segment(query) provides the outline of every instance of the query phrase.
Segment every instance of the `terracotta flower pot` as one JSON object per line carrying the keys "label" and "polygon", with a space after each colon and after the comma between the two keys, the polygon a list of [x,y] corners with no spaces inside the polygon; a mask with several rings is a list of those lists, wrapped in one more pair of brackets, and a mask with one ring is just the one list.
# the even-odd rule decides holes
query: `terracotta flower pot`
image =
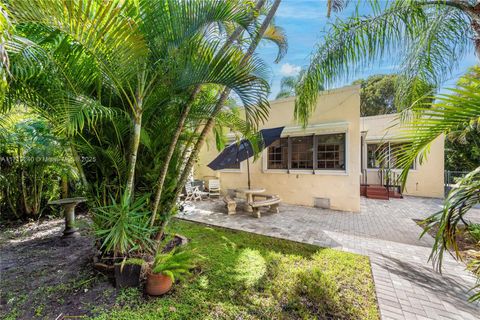
{"label": "terracotta flower pot", "polygon": [[173,284],[171,278],[162,274],[157,274],[150,272],[147,274],[146,293],[153,296],[159,296],[164,294],[168,292],[171,288]]}

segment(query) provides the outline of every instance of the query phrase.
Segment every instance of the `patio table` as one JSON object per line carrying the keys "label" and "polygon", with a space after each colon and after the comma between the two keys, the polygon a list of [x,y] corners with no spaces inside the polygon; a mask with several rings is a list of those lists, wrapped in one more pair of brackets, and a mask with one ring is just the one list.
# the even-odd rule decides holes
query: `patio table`
{"label": "patio table", "polygon": [[236,191],[236,192],[245,194],[246,198],[246,203],[245,210],[248,212],[253,212],[253,210],[249,204],[253,202],[253,195],[258,194],[260,194],[266,191],[266,189],[262,188],[239,188],[234,190]]}

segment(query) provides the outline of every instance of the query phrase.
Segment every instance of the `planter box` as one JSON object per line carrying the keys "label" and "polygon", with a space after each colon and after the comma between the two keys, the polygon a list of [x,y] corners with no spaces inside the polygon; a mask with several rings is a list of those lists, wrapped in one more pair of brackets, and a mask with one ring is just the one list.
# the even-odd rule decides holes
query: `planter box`
{"label": "planter box", "polygon": [[142,267],[141,265],[133,264],[124,264],[122,269],[122,264],[115,264],[115,284],[116,288],[139,287],[140,283],[140,275]]}

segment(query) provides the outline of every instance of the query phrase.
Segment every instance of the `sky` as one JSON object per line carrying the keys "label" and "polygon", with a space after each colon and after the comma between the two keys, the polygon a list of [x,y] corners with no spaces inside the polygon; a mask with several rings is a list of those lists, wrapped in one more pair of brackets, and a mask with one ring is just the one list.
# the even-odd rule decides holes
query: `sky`
{"label": "sky", "polygon": [[[257,51],[259,56],[270,66],[270,76],[271,90],[270,99],[274,99],[280,88],[280,81],[283,76],[296,75],[303,68],[309,67],[310,56],[314,49],[316,44],[321,42],[323,36],[328,29],[329,24],[335,21],[336,17],[347,19],[355,9],[354,5],[351,5],[338,14],[333,14],[329,20],[326,16],[326,0],[283,0],[278,9],[275,19],[276,25],[283,27],[286,33],[289,45],[288,52],[284,58],[277,64],[274,61],[278,51],[276,46],[267,42],[263,42]],[[337,86],[347,85],[357,79],[364,78],[374,74],[379,74],[396,73],[398,70],[397,62],[392,59],[385,58],[366,70],[357,70],[356,74],[346,81],[340,82]],[[458,62],[458,66],[453,72],[449,80],[443,84],[443,88],[453,87],[457,78],[466,72],[468,68],[476,64],[476,58],[473,52],[467,55],[463,60]],[[369,13],[365,8],[360,8],[361,12]]]}

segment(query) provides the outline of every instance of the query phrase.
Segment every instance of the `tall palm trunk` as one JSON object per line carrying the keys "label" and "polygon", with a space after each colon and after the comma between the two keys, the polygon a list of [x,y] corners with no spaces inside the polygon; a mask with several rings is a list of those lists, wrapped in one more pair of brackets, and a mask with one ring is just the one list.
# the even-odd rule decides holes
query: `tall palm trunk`
{"label": "tall palm trunk", "polygon": [[72,142],[70,145],[71,152],[76,166],[79,173],[80,179],[84,187],[88,189],[89,187],[88,181],[86,177],[85,173],[83,169],[83,165],[80,157],[73,144]]}
{"label": "tall palm trunk", "polygon": [[125,190],[125,194],[126,198],[130,200],[132,197],[134,186],[134,181],[136,165],[140,140],[141,131],[142,125],[142,98],[138,98],[133,119],[133,129],[131,145],[130,150],[129,163],[127,181]]}
{"label": "tall palm trunk", "polygon": [[61,178],[61,198],[64,199],[68,197],[68,178],[66,174],[63,174]]}
{"label": "tall palm trunk", "polygon": [[[185,184],[190,172],[193,167],[194,162],[207,137],[214,125],[215,119],[225,104],[229,95],[231,90],[229,88],[225,88],[220,97],[212,113],[204,127],[198,140],[193,149],[180,177],[176,187],[175,196],[165,211],[167,214],[172,210],[176,200]],[[261,26],[256,36],[252,41],[242,61],[242,64],[247,62],[252,56],[275,14],[282,0],[275,0],[267,15],[263,21]],[[168,222],[167,219],[162,221],[160,232],[158,233],[158,237],[161,237],[164,229]]]}
{"label": "tall palm trunk", "polygon": [[188,101],[184,107],[180,116],[179,122],[176,129],[168,150],[165,160],[156,185],[157,190],[152,208],[152,214],[151,219],[150,226],[154,225],[155,220],[162,194],[164,182],[166,178],[168,171],[169,166],[175,150],[177,143],[182,131],[187,118],[188,114],[195,99],[197,95],[201,90],[201,86],[199,84],[192,92]]}
{"label": "tall palm trunk", "polygon": [[[170,163],[172,158],[180,136],[191,108],[196,97],[201,89],[201,85],[197,85],[193,91],[186,105],[185,105],[179,120],[175,133],[171,142],[156,185],[156,193],[152,208],[152,213],[150,225],[151,227],[155,222],[163,190],[163,186],[169,169]],[[234,31],[229,38],[228,38],[221,51],[225,50],[235,42],[240,36],[244,29],[241,27],[237,27]],[[255,12],[258,12],[263,6],[266,0],[258,0],[255,7]]]}
{"label": "tall palm trunk", "polygon": [[474,32],[474,40],[473,38],[475,51],[478,59],[480,58],[480,3],[479,3],[470,10],[468,12],[471,18],[471,25]]}

